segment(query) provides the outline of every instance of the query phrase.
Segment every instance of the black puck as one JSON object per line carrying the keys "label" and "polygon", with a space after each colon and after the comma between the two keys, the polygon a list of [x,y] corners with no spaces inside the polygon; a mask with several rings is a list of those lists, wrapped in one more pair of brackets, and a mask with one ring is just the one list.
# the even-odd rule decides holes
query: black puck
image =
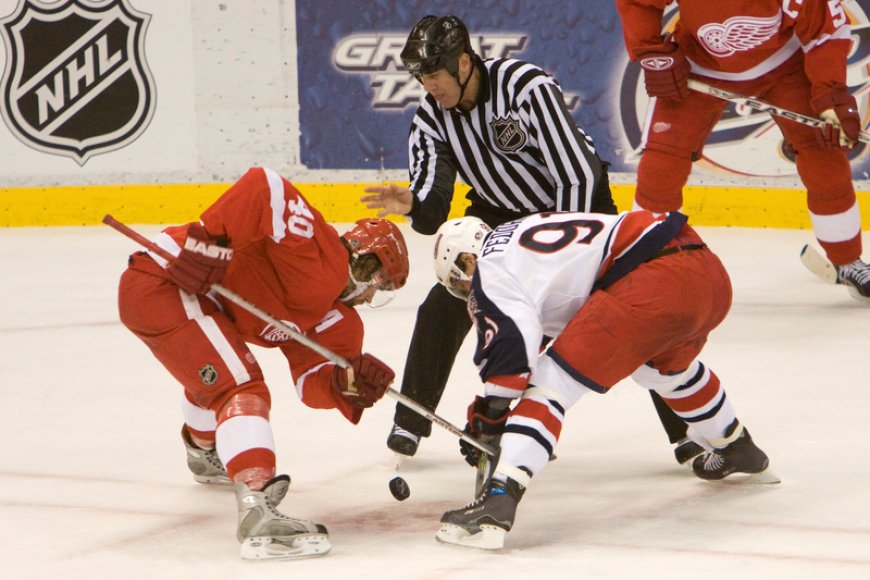
{"label": "black puck", "polygon": [[394,498],[400,501],[406,500],[410,495],[410,490],[406,481],[401,477],[398,476],[389,481],[389,488]]}

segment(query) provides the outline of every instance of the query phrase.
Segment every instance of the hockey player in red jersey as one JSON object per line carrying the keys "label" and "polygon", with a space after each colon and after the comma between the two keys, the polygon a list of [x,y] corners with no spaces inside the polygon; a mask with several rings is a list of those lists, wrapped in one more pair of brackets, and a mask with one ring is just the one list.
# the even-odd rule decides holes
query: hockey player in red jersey
{"label": "hockey player in red jersey", "polygon": [[[200,221],[166,228],[154,242],[176,258],[167,261],[152,252],[133,253],[119,284],[120,321],[149,347],[154,355],[184,387],[182,436],[194,479],[203,483],[234,483],[239,512],[238,535],[244,559],[295,558],[321,555],[331,549],[325,526],[289,517],[276,510],[289,485],[288,475],[276,475],[275,447],[269,422],[270,394],[261,370],[247,343],[280,349],[286,357],[301,401],[313,408],[336,409],[355,425],[364,411],[382,397],[395,376],[391,369],[371,354],[362,354],[363,324],[354,306],[369,302],[377,291],[402,288],[410,270],[404,237],[393,223],[379,219],[363,219],[341,237],[288,181],[268,168],[252,168],[201,215]],[[343,369],[209,289],[217,282],[349,361],[352,368]]]}
{"label": "hockey player in red jersey", "polygon": [[[716,481],[739,473],[742,478],[767,483],[779,481],[768,469],[768,460],[741,423],[716,374],[698,359],[709,333],[723,321],[731,305],[731,282],[720,261],[679,213],[656,214],[643,210],[614,215],[586,213],[538,214],[498,226],[493,232],[477,218],[467,217],[445,223],[436,235],[435,264],[438,280],[454,295],[465,298],[478,338],[474,359],[484,384],[484,395],[469,405],[466,431],[488,443],[500,442],[500,452],[490,481],[470,505],[444,513],[437,537],[442,542],[487,549],[501,548],[514,520],[517,505],[533,477],[546,466],[558,442],[565,414],[585,393],[605,393],[629,375],[641,386],[656,392],[689,427],[688,435],[707,450],[691,464],[696,476]],[[479,451],[461,441],[464,452],[474,464]],[[555,337],[541,353],[539,346],[544,336]]]}
{"label": "hockey player in red jersey", "polygon": [[870,267],[862,261],[861,219],[845,151],[857,142],[862,124],[858,107],[846,84],[846,62],[851,46],[850,25],[841,0],[679,0],[679,20],[671,35],[662,35],[663,11],[672,0],[617,0],[628,54],[643,67],[646,90],[653,99],[644,137],[644,150],[638,169],[636,206],[658,212],[678,210],[682,205],[682,189],[690,174],[692,162],[700,159],[704,143],[728,104],[723,100],[689,90],[687,80],[692,77],[737,94],[750,95],[772,104],[827,121],[821,130],[779,117],[774,118],[795,158],[797,171],[807,191],[807,203],[816,238],[837,270],[839,283],[844,284],[856,299],[870,303]]}

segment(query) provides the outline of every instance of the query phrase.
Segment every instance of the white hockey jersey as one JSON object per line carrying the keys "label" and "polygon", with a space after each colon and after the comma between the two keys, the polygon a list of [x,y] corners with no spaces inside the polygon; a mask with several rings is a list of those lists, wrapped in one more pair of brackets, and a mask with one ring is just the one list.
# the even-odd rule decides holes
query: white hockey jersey
{"label": "white hockey jersey", "polygon": [[534,215],[498,226],[487,238],[479,254],[468,303],[469,312],[479,334],[474,360],[485,383],[491,376],[532,375],[544,339],[557,337],[594,291],[611,284],[651,257],[679,233],[687,218],[680,213],[656,214],[644,210],[613,215],[572,212]]}

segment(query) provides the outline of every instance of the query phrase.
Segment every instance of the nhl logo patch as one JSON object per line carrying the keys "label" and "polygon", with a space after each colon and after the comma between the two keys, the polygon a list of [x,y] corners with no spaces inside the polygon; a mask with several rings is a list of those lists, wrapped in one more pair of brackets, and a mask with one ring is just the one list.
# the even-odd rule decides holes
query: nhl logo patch
{"label": "nhl logo patch", "polygon": [[210,364],[207,364],[201,368],[198,373],[204,385],[212,385],[216,382],[218,377],[218,373],[214,366]]}
{"label": "nhl logo patch", "polygon": [[82,166],[92,156],[120,149],[140,136],[150,123],[156,104],[155,84],[145,59],[145,35],[150,15],[136,11],[127,0],[63,0],[49,4],[34,0],[20,0],[14,13],[0,20],[0,31],[6,47],[5,66],[0,84],[0,111],[11,132],[26,145],[43,152],[70,157]]}
{"label": "nhl logo patch", "polygon": [[492,128],[496,144],[499,149],[508,152],[517,151],[525,145],[526,141],[526,136],[517,120],[510,118],[495,118],[491,123]]}

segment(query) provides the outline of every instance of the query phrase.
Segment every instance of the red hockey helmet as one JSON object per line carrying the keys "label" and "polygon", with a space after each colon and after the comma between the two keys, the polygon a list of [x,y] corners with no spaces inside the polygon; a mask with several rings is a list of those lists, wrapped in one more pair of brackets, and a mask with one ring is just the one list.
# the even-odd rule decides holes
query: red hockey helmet
{"label": "red hockey helmet", "polygon": [[373,253],[381,263],[381,269],[374,274],[373,279],[382,290],[396,290],[402,287],[406,283],[409,272],[409,260],[407,247],[403,235],[397,226],[390,221],[378,218],[366,218],[356,222],[355,227],[341,235],[349,246],[354,262],[362,256]]}

